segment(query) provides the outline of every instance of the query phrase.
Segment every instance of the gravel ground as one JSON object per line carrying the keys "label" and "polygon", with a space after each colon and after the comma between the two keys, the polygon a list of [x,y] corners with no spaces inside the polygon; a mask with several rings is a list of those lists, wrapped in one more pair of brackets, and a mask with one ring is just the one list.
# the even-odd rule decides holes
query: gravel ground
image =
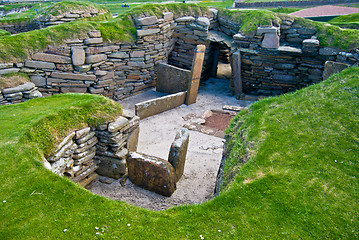
{"label": "gravel ground", "polygon": [[[127,180],[123,187],[118,179],[110,184],[103,183],[98,180],[91,184],[89,190],[97,194],[116,200],[124,201],[128,203],[152,210],[164,210],[177,205],[192,204],[200,204],[212,198],[218,169],[221,159],[224,139],[207,135],[194,131],[190,131],[190,137],[184,174],[177,184],[177,189],[171,197],[165,197],[138,187]],[[173,142],[177,130],[187,122],[182,118],[190,114],[195,114],[201,117],[206,110],[221,109],[224,105],[247,106],[253,102],[247,101],[243,101],[235,99],[228,88],[229,81],[220,79],[210,79],[203,85],[201,85],[196,103],[189,106],[185,105],[145,119],[140,121],[140,132],[138,150],[136,151],[165,159],[167,159],[171,143]],[[134,104],[165,95],[152,90],[146,92],[121,101],[124,108],[130,111],[134,111]]]}

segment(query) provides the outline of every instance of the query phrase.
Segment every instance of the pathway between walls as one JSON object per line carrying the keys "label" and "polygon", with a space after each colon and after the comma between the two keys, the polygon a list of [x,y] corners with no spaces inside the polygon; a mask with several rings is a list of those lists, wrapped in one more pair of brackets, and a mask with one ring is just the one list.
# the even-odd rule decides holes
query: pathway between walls
{"label": "pathway between walls", "polygon": [[[177,189],[171,197],[165,197],[138,187],[134,185],[127,179],[125,186],[121,186],[119,179],[109,184],[104,183],[99,180],[91,184],[89,188],[91,192],[116,200],[125,201],[132,204],[152,210],[163,210],[178,205],[202,203],[212,198],[217,174],[222,155],[223,145],[223,139],[193,131],[190,131],[190,138],[184,174],[177,184]],[[204,85],[200,87],[197,103],[189,106],[183,105],[175,109],[141,120],[139,142],[137,151],[143,153],[167,159],[171,143],[173,142],[177,129],[181,128],[186,122],[183,117],[194,114],[202,116],[206,110],[217,109],[221,109],[224,105],[247,106],[253,102],[237,100],[233,97],[228,89],[229,80],[211,79]],[[152,90],[146,92],[126,99],[121,102],[125,110],[134,111],[134,104],[140,102],[158,97],[164,95]]]}

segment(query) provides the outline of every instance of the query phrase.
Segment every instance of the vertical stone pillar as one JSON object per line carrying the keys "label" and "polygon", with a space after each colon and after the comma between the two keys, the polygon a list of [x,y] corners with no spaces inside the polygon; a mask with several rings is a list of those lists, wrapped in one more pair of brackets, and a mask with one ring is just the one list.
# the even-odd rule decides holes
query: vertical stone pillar
{"label": "vertical stone pillar", "polygon": [[206,45],[198,45],[196,48],[195,55],[192,64],[191,75],[191,79],[189,80],[188,87],[185,104],[188,105],[195,103],[196,101],[198,91],[200,80],[202,69],[205,52],[206,47],[204,46]]}
{"label": "vertical stone pillar", "polygon": [[232,54],[232,70],[234,85],[235,95],[238,99],[243,92],[242,82],[241,75],[241,58],[240,51],[238,50]]}

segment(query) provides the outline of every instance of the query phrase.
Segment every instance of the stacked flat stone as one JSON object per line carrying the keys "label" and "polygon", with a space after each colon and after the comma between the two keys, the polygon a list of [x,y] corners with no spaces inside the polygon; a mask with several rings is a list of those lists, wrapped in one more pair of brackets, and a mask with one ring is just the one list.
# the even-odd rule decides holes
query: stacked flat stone
{"label": "stacked flat stone", "polygon": [[99,12],[98,9],[97,9],[93,8],[95,9],[83,10],[72,10],[68,12],[64,13],[60,15],[55,16],[51,16],[42,20],[43,21],[45,26],[49,26],[61,24],[74,21],[80,19],[84,18],[88,18],[95,17],[95,16],[103,14],[103,12]]}
{"label": "stacked flat stone", "polygon": [[74,162],[73,157],[73,153],[76,148],[76,145],[73,139],[76,133],[74,132],[73,132],[63,139],[63,140],[58,146],[54,152],[51,156],[47,158],[47,161],[51,164],[50,166],[50,170],[56,174],[60,176],[66,176],[65,172],[70,173],[72,172],[73,164]]}
{"label": "stacked flat stone", "polygon": [[175,19],[176,27],[174,28],[175,32],[173,36],[178,39],[170,56],[168,62],[172,65],[186,69],[191,69],[194,53],[196,46],[200,44],[206,45],[206,52],[204,61],[204,65],[205,65],[209,55],[209,48],[210,42],[208,39],[208,32],[210,25],[210,21],[207,17],[203,17],[195,18],[191,16],[188,16]]}
{"label": "stacked flat stone", "polygon": [[98,141],[97,137],[95,135],[95,131],[91,131],[91,127],[89,127],[76,131],[74,138],[76,144],[76,148],[74,149],[73,156],[73,161],[74,159],[72,171],[67,171],[68,175],[72,181],[77,182],[83,186],[87,185],[98,177],[98,176],[95,172],[98,167],[93,160],[93,159],[96,154],[96,145]]}
{"label": "stacked flat stone", "polygon": [[138,132],[134,132],[135,130],[138,131],[139,119],[138,117],[130,119],[130,120],[126,118],[121,116],[113,122],[106,124],[101,125],[96,128],[96,136],[98,137],[99,141],[97,145],[96,154],[95,158],[96,162],[99,166],[97,173],[103,176],[118,179],[123,176],[126,172],[126,159],[128,152],[128,148],[135,150],[137,147],[138,136]]}
{"label": "stacked flat stone", "polygon": [[37,89],[37,88],[34,83],[30,82],[29,82],[10,88],[6,88],[1,91],[0,98],[0,105],[3,104],[10,104],[22,102],[31,99],[39,97],[42,97],[42,95]]}
{"label": "stacked flat stone", "polygon": [[107,124],[99,125],[95,130],[88,127],[71,133],[60,143],[52,155],[47,158],[44,165],[51,171],[60,176],[67,177],[74,182],[78,183],[82,186],[86,186],[96,179],[99,175],[118,179],[126,173],[126,160],[128,149],[136,152],[139,132],[139,118],[130,114],[125,117],[120,117],[115,121]]}

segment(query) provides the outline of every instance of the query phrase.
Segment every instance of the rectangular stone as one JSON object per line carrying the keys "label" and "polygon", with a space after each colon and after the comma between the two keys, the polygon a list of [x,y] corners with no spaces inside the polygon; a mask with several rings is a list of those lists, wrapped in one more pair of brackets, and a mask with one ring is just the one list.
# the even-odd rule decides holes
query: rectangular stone
{"label": "rectangular stone", "polygon": [[184,104],[186,96],[186,92],[181,92],[174,94],[170,95],[139,103],[135,105],[135,109],[136,115],[143,119],[157,114],[177,107],[183,104]]}
{"label": "rectangular stone", "polygon": [[145,53],[145,51],[134,51],[130,53],[131,58],[133,58],[144,57]]}
{"label": "rectangular stone", "polygon": [[95,75],[79,74],[72,73],[60,72],[52,72],[51,75],[53,78],[57,78],[73,80],[79,80],[94,81],[96,80],[96,76]]}
{"label": "rectangular stone", "polygon": [[41,61],[28,60],[26,61],[25,62],[25,66],[31,68],[51,70],[55,69],[55,64],[53,63]]}
{"label": "rectangular stone", "polygon": [[119,46],[106,46],[102,47],[90,47],[86,48],[85,52],[88,54],[101,53],[107,52],[111,52],[119,49]]}
{"label": "rectangular stone", "polygon": [[43,53],[37,53],[32,56],[33,61],[34,60],[42,61],[46,62],[61,63],[71,63],[71,58],[69,57],[59,55]]}
{"label": "rectangular stone", "polygon": [[191,71],[173,66],[165,63],[160,63],[157,67],[157,72],[156,91],[167,93],[171,93],[170,94],[179,92],[186,91],[188,86],[188,82],[191,76]]}
{"label": "rectangular stone", "polygon": [[137,30],[137,36],[140,37],[146,36],[148,35],[152,35],[160,32],[160,29],[158,28],[154,28],[156,29],[149,29],[141,30]]}

